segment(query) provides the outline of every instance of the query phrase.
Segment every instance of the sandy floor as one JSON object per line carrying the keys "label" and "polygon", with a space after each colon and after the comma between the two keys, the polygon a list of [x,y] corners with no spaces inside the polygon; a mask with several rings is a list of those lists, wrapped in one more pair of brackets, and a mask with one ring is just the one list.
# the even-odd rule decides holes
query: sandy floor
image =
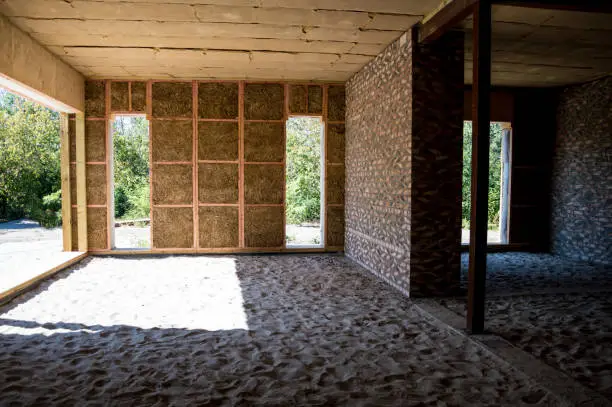
{"label": "sandy floor", "polygon": [[0,223],[0,293],[19,285],[79,255],[81,253],[69,252],[63,252],[62,233],[61,228],[47,229],[41,227],[34,221],[23,219],[23,220]]}
{"label": "sandy floor", "polygon": [[[612,406],[612,345],[612,290],[612,267],[575,262],[544,254],[507,253],[503,254],[489,254],[488,259],[488,295],[486,318],[488,330],[499,335],[534,356],[608,398]],[[451,299],[441,301],[448,308],[461,315],[466,315],[465,299]],[[467,271],[467,256],[463,256],[464,277]]]}
{"label": "sandy floor", "polygon": [[288,256],[180,257],[128,259],[120,258],[92,258],[72,270],[57,276],[9,308],[0,309],[0,392],[6,405],[85,405],[86,400],[107,405],[159,405],[306,406],[325,405],[356,406],[481,406],[558,405],[556,399],[522,375],[460,335],[422,316],[409,301],[340,256]]}

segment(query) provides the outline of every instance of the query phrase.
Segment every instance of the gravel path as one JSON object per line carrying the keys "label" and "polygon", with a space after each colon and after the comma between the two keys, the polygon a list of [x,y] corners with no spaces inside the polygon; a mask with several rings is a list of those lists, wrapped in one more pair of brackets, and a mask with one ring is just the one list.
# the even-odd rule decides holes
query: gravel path
{"label": "gravel path", "polygon": [[84,405],[88,403],[119,405],[335,406],[482,406],[559,405],[554,397],[520,373],[455,332],[421,315],[409,300],[366,274],[362,269],[343,257],[279,255],[275,256],[175,256],[148,258],[93,258],[59,275],[0,311],[0,391],[4,403],[14,405]]}

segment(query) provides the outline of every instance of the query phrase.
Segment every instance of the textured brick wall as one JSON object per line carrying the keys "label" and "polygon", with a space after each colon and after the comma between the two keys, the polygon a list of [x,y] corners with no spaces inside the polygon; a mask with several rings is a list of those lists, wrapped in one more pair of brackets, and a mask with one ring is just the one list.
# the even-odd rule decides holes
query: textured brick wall
{"label": "textured brick wall", "polygon": [[347,82],[346,149],[346,194],[345,211],[346,233],[345,250],[349,256],[366,266],[375,274],[404,292],[413,295],[440,295],[450,293],[457,285],[459,270],[461,162],[461,147],[463,112],[463,44],[461,36],[454,34],[427,48],[417,48],[408,35],[392,44]]}
{"label": "textured brick wall", "polygon": [[463,54],[464,39],[462,33],[449,33],[431,45],[416,48],[413,60],[412,167],[411,265],[410,272],[411,295],[451,295],[458,287],[460,268],[462,159],[463,116],[464,98],[463,69],[464,65]]}
{"label": "textured brick wall", "polygon": [[557,113],[557,136],[553,164],[552,215],[551,227],[552,237],[552,249],[555,253],[571,258],[608,264],[612,264],[612,76],[598,81],[565,89],[561,95]]}
{"label": "textured brick wall", "polygon": [[348,255],[393,285],[407,293],[409,289],[410,239],[411,137],[412,127],[412,46],[408,38],[402,45],[399,40],[392,44],[359,72],[351,78],[347,84],[346,138],[345,229],[345,250]]}

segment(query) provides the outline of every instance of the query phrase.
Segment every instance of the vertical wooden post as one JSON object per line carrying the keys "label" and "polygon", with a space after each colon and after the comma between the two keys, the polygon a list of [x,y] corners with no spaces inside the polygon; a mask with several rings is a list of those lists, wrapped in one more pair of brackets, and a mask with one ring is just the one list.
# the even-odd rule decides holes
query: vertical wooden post
{"label": "vertical wooden post", "polygon": [[192,126],[193,136],[192,159],[193,165],[192,169],[193,207],[193,229],[194,239],[193,244],[196,251],[199,249],[199,184],[198,177],[199,173],[198,154],[198,82],[194,80],[192,83]]}
{"label": "vertical wooden post", "polygon": [[323,131],[322,140],[323,146],[322,163],[321,190],[322,212],[320,215],[320,219],[322,236],[322,240],[321,240],[323,248],[327,249],[328,245],[327,238],[328,220],[327,216],[328,212],[327,197],[327,175],[328,173],[326,139],[328,132],[328,95],[329,85],[326,84],[322,86],[322,93],[323,97],[322,104],[322,125]]}
{"label": "vertical wooden post", "polygon": [[473,72],[472,117],[473,121],[472,148],[471,207],[468,288],[467,330],[474,334],[482,333],[484,328],[487,242],[488,218],[488,193],[489,159],[491,62],[491,2],[486,0],[480,0],[474,8],[473,23]]}
{"label": "vertical wooden post", "polygon": [[244,122],[244,98],[245,82],[240,80],[239,85],[239,104],[238,108],[239,116],[238,114],[239,132],[239,183],[238,187],[239,201],[239,248],[245,248],[245,238],[244,231],[245,233],[244,218],[245,210],[244,187],[244,130],[245,123]]}
{"label": "vertical wooden post", "polygon": [[85,144],[85,119],[83,113],[76,113],[76,183],[77,200],[78,246],[79,252],[88,252],[87,222],[86,182],[86,167]]}
{"label": "vertical wooden post", "polygon": [[70,148],[69,121],[67,113],[60,113],[60,149],[61,183],[62,205],[62,225],[63,251],[72,251],[72,220],[71,218],[72,212],[70,176]]}

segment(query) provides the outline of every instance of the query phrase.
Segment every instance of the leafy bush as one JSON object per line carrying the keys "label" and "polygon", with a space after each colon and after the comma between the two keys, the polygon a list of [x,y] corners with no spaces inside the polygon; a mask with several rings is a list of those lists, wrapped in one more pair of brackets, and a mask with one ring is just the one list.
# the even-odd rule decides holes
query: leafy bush
{"label": "leafy bush", "polygon": [[62,222],[61,209],[61,190],[47,195],[42,198],[41,205],[37,205],[29,208],[28,216],[39,223],[42,227],[49,228],[53,228],[61,226]]}
{"label": "leafy bush", "polygon": [[120,185],[116,185],[114,189],[114,198],[115,214],[115,218],[119,219],[123,217],[127,211],[132,207],[127,194],[124,187]]}
{"label": "leafy bush", "polygon": [[128,200],[130,204],[130,208],[127,212],[124,217],[127,219],[134,219],[149,218],[150,214],[150,189],[148,183],[139,185],[135,190],[130,192],[128,196]]}
{"label": "leafy bush", "polygon": [[26,216],[34,216],[41,217],[41,211],[45,211],[43,197],[60,189],[60,150],[59,117],[58,113],[0,89],[0,218],[17,219]]}
{"label": "leafy bush", "polygon": [[148,123],[144,117],[120,117],[113,122],[114,172],[114,183],[115,217],[119,219],[127,219],[148,218],[150,214],[149,167],[149,148]]}
{"label": "leafy bush", "polygon": [[[499,123],[491,123],[490,132],[489,182],[488,203],[488,222],[499,226],[501,189],[501,172],[502,168],[501,155],[503,130]],[[463,170],[462,193],[462,227],[469,230],[471,206],[471,176],[472,140],[472,122],[464,121],[463,142]]]}

